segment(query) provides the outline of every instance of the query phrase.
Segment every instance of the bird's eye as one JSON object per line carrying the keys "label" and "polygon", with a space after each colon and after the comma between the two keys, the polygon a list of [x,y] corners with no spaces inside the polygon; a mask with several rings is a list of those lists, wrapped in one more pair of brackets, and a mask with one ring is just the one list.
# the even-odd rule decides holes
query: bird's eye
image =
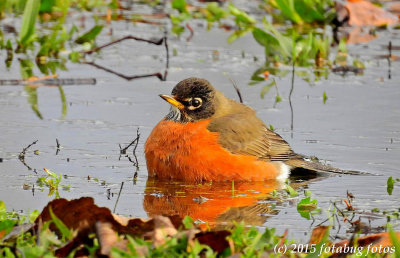
{"label": "bird's eye", "polygon": [[200,98],[194,98],[193,100],[192,98],[191,105],[192,106],[195,108],[196,108],[200,107],[202,103],[202,99]]}

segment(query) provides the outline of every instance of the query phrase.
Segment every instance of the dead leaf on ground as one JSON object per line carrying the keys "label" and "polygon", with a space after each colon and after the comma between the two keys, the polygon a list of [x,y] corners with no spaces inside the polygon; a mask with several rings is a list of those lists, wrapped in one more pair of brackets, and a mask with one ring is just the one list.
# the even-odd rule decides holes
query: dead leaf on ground
{"label": "dead leaf on ground", "polygon": [[310,245],[314,244],[318,244],[323,238],[326,233],[329,229],[329,227],[327,226],[318,226],[313,229],[311,237],[309,243]]}
{"label": "dead leaf on ground", "polygon": [[[139,237],[151,239],[156,247],[164,244],[169,237],[176,237],[180,238],[184,237],[188,239],[189,247],[193,245],[196,239],[201,243],[207,244],[216,251],[220,252],[229,246],[225,238],[231,234],[227,231],[203,232],[195,228],[178,232],[178,229],[183,228],[182,219],[177,216],[155,216],[154,218],[146,220],[135,218],[127,218],[114,214],[107,208],[95,206],[93,198],[87,197],[83,197],[79,199],[69,201],[65,199],[57,199],[50,202],[43,210],[36,220],[31,230],[33,232],[38,232],[41,225],[45,222],[51,220],[50,209],[58,219],[62,221],[66,227],[75,232],[75,236],[62,247],[56,250],[56,256],[60,257],[64,257],[74,250],[80,255],[88,255],[88,250],[85,249],[84,244],[89,246],[93,244],[93,239],[88,237],[91,233],[95,233],[99,241],[100,247],[98,255],[108,256],[113,248],[126,250],[128,242],[123,235],[129,235],[133,237]],[[136,251],[138,255],[144,256],[149,252],[145,246],[141,249]],[[52,223],[49,229],[60,235],[61,233],[57,227]]]}
{"label": "dead leaf on ground", "polygon": [[[358,238],[357,243],[358,241],[358,246],[365,247],[371,244],[372,244],[371,247],[381,246],[382,248],[390,246],[394,246],[390,238],[390,236],[388,232],[383,232],[385,233],[381,233],[369,235]],[[349,245],[349,240],[345,240],[334,244],[338,247],[342,246]],[[397,238],[400,238],[400,232],[396,232]]]}
{"label": "dead leaf on ground", "polygon": [[349,20],[348,22],[350,26],[375,26],[392,25],[398,23],[398,17],[371,3],[367,1],[353,1],[345,4],[344,6],[347,10],[349,15]]}

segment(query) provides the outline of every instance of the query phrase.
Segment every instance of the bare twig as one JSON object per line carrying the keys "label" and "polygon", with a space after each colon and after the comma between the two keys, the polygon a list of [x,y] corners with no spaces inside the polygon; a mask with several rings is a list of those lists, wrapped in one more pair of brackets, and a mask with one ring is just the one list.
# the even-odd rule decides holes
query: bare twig
{"label": "bare twig", "polygon": [[163,75],[160,72],[148,74],[140,75],[128,76],[110,69],[103,66],[97,64],[93,62],[82,61],[81,63],[90,65],[99,69],[110,73],[129,81],[132,80],[143,78],[153,77],[157,77],[159,80],[164,81],[166,80],[167,72],[166,70]]}
{"label": "bare twig", "polygon": [[57,156],[60,150],[61,146],[62,145],[60,145],[58,140],[56,137],[56,143],[57,151],[56,149],[56,154]]}
{"label": "bare twig", "polygon": [[137,41],[141,41],[156,45],[161,45],[165,39],[165,37],[162,38],[158,40],[150,40],[130,35],[119,39],[100,46],[92,49],[91,50],[83,51],[80,53],[87,54],[92,54],[92,53],[115,44],[120,42],[126,40],[132,39]]}
{"label": "bare twig", "polygon": [[[136,167],[136,171],[135,173],[137,176],[137,172],[139,169],[139,165],[138,160],[136,154],[136,150],[139,142],[140,136],[140,132],[138,127],[137,130],[137,135],[135,139],[129,144],[125,147],[123,149],[119,143],[120,150],[120,154],[119,159],[120,160],[122,155],[126,155],[124,156]],[[132,152],[134,160],[130,157],[127,154],[127,152],[128,148],[132,146],[133,144],[133,150]]]}
{"label": "bare twig", "polygon": [[26,152],[32,145],[36,144],[38,140],[37,140],[33,142],[23,149],[20,153],[18,157],[21,162],[29,169],[27,170],[32,170],[32,168],[26,164],[25,160],[25,156]]}
{"label": "bare twig", "polygon": [[186,23],[186,28],[190,31],[190,35],[189,36],[186,40],[188,42],[192,39],[194,35],[194,31],[193,28],[188,24],[190,23]]}
{"label": "bare twig", "polygon": [[159,73],[161,72],[148,74],[140,75],[128,76],[92,62],[86,61],[82,61],[81,63],[90,65],[102,70],[113,74],[125,79],[129,81],[131,80],[143,78],[151,77],[155,76],[162,81],[165,81],[168,73],[169,63],[169,50],[167,40],[167,34],[165,33],[164,37],[158,40],[150,40],[130,35],[114,41],[108,43],[93,49],[86,51],[80,53],[87,54],[92,54],[92,53],[102,49],[125,40],[132,39],[139,41],[143,41],[152,44],[159,45],[164,44],[166,51],[166,65],[165,69],[164,74]]}
{"label": "bare twig", "polygon": [[124,182],[122,181],[119,193],[114,207],[113,212],[114,213],[115,213],[118,202],[123,188]]}

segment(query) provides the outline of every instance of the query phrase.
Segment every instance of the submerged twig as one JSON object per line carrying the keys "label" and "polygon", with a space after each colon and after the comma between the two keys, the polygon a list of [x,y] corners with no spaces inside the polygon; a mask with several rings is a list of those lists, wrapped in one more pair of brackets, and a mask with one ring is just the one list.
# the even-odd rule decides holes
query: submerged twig
{"label": "submerged twig", "polygon": [[92,54],[92,53],[115,44],[120,42],[126,40],[132,39],[137,41],[141,41],[156,45],[161,45],[166,38],[164,37],[158,40],[151,40],[138,37],[130,35],[129,35],[122,38],[112,41],[108,43],[92,49],[91,50],[83,51],[80,53],[87,54]]}
{"label": "submerged twig", "polygon": [[33,142],[23,149],[20,153],[18,157],[21,162],[29,169],[27,170],[32,170],[32,168],[26,164],[25,160],[25,156],[26,152],[30,147],[38,142],[38,140],[37,140]]}
{"label": "submerged twig", "polygon": [[160,72],[148,74],[140,75],[128,76],[113,70],[97,64],[93,62],[86,61],[82,61],[81,63],[90,65],[107,72],[111,73],[129,81],[131,80],[150,77],[156,77],[162,81],[165,81],[168,73],[169,63],[169,50],[167,40],[167,34],[165,33],[164,37],[158,40],[151,40],[138,37],[130,35],[103,45],[87,51],[83,51],[80,53],[87,54],[92,54],[92,53],[107,47],[125,40],[132,39],[139,41],[143,41],[152,44],[159,45],[164,44],[166,51],[166,65],[165,69],[164,74],[160,73]]}
{"label": "submerged twig", "polygon": [[110,69],[92,62],[83,61],[82,64],[87,64],[97,68],[115,75],[129,81],[131,80],[143,78],[152,77],[156,77],[162,81],[166,81],[167,71],[165,71],[164,74],[162,74],[160,72],[148,74],[140,75],[129,76],[122,74]]}
{"label": "submerged twig", "polygon": [[[119,159],[120,160],[122,155],[125,155],[128,159],[136,168],[136,174],[139,169],[139,165],[138,160],[136,154],[136,150],[139,142],[140,136],[140,132],[138,127],[137,130],[137,134],[135,139],[125,147],[123,149],[119,143],[120,150],[120,154]],[[132,152],[134,159],[133,161],[131,157],[129,157],[129,155],[127,153],[128,148],[130,147],[133,146],[133,150]]]}
{"label": "submerged twig", "polygon": [[57,156],[60,150],[61,146],[62,145],[60,145],[58,140],[56,137],[56,143],[57,151],[56,149],[56,154]]}
{"label": "submerged twig", "polygon": [[113,213],[115,213],[118,202],[123,188],[124,182],[122,181],[119,193],[118,192],[118,196],[113,210]]}
{"label": "submerged twig", "polygon": [[190,23],[186,23],[186,28],[190,31],[190,35],[189,36],[186,40],[188,42],[192,39],[194,35],[194,31],[193,28],[188,24]]}

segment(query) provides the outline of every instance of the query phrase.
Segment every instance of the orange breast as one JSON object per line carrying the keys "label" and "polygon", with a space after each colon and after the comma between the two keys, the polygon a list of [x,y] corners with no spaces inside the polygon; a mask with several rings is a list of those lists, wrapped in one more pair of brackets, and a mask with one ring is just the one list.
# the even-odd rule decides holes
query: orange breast
{"label": "orange breast", "polygon": [[253,156],[232,154],[218,144],[218,133],[211,132],[206,129],[210,121],[206,120],[194,123],[181,123],[165,120],[163,120],[156,125],[146,142],[145,147],[145,153],[148,171],[150,177],[156,177],[160,179],[173,179],[187,181],[224,181],[228,180],[243,181],[261,181],[269,179],[275,179],[278,174],[277,168],[274,164],[258,160]]}

